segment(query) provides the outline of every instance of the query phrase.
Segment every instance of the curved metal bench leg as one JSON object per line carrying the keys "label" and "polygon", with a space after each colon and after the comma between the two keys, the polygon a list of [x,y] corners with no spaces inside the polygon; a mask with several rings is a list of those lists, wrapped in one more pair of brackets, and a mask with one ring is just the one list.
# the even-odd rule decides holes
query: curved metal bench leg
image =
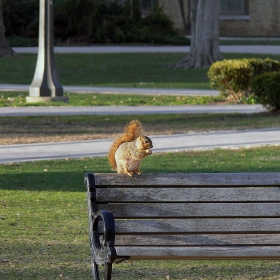
{"label": "curved metal bench leg", "polygon": [[93,259],[92,262],[92,276],[93,280],[100,280],[99,275],[99,270],[98,266],[94,261]]}
{"label": "curved metal bench leg", "polygon": [[[93,259],[92,268],[92,274],[93,280],[101,280],[100,277],[100,271],[99,266]],[[106,280],[111,280],[112,272],[112,263],[106,263],[105,266],[103,274],[104,275],[103,279]]]}
{"label": "curved metal bench leg", "polygon": [[111,280],[112,270],[112,263],[107,263],[105,266],[105,271],[104,280]]}

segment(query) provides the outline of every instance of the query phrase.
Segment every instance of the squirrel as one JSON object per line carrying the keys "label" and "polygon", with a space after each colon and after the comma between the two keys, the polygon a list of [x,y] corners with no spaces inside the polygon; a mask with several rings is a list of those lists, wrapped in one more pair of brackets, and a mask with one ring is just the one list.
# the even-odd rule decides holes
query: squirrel
{"label": "squirrel", "polygon": [[147,156],[152,154],[152,151],[150,150],[153,146],[151,139],[148,137],[143,135],[143,130],[141,122],[138,120],[133,120],[125,127],[123,135],[118,137],[113,143],[108,153],[108,159],[109,163],[113,170],[120,174],[126,174],[132,178],[134,172],[139,175],[142,174],[140,167],[142,159]]}

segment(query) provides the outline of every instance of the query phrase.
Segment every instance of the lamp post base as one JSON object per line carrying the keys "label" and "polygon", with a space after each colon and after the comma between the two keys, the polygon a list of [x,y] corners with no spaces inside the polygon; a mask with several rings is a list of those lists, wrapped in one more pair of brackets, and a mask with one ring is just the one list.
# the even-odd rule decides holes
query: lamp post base
{"label": "lamp post base", "polygon": [[29,95],[26,99],[27,102],[48,102],[57,101],[64,102],[68,101],[68,97],[63,97],[63,88],[59,81],[55,63],[53,44],[53,0],[40,0],[39,30],[39,37],[38,54],[36,67],[34,75],[33,80],[29,88]]}
{"label": "lamp post base", "polygon": [[31,96],[27,96],[26,98],[26,102],[31,103],[36,103],[43,102],[41,103],[52,102],[68,102],[68,97],[64,96],[49,97],[47,96],[48,97]]}

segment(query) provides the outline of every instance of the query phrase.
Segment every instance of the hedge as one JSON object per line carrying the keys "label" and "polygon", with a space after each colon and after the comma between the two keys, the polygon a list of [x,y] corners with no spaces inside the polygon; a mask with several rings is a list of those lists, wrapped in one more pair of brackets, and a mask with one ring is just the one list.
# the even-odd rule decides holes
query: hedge
{"label": "hedge", "polygon": [[279,111],[280,109],[280,72],[272,72],[270,73],[265,73],[258,76],[253,79],[252,80],[250,84],[251,91],[251,95],[252,94],[256,97],[257,101],[265,107],[271,110],[275,110]]}
{"label": "hedge", "polygon": [[218,61],[212,64],[208,72],[208,76],[210,80],[210,84],[212,88],[220,90],[223,95],[227,97],[233,97],[238,103],[244,96],[248,96],[250,93],[250,83],[253,78],[260,75],[264,73],[278,71],[280,70],[280,64],[277,60],[273,60],[268,58],[264,59],[256,58],[247,59],[246,58],[242,59],[235,59]]}

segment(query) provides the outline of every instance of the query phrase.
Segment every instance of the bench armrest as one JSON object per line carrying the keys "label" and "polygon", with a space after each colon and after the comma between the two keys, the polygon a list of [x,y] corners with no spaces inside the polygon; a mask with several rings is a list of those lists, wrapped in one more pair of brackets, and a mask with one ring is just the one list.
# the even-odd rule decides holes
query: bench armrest
{"label": "bench armrest", "polygon": [[113,263],[116,257],[116,251],[114,247],[115,237],[115,224],[113,215],[111,212],[104,210],[97,211],[96,204],[96,196],[95,179],[93,174],[87,173],[84,178],[84,182],[86,187],[87,195],[88,212],[89,226],[89,236],[92,255],[93,260],[95,264],[100,265],[109,263]]}
{"label": "bench armrest", "polygon": [[92,223],[92,228],[89,233],[92,246],[91,247],[92,255],[94,260],[98,265],[102,265],[106,263],[113,263],[116,257],[116,251],[114,247],[115,237],[115,224],[113,214],[110,212],[105,210],[101,210],[92,214],[93,218]]}

